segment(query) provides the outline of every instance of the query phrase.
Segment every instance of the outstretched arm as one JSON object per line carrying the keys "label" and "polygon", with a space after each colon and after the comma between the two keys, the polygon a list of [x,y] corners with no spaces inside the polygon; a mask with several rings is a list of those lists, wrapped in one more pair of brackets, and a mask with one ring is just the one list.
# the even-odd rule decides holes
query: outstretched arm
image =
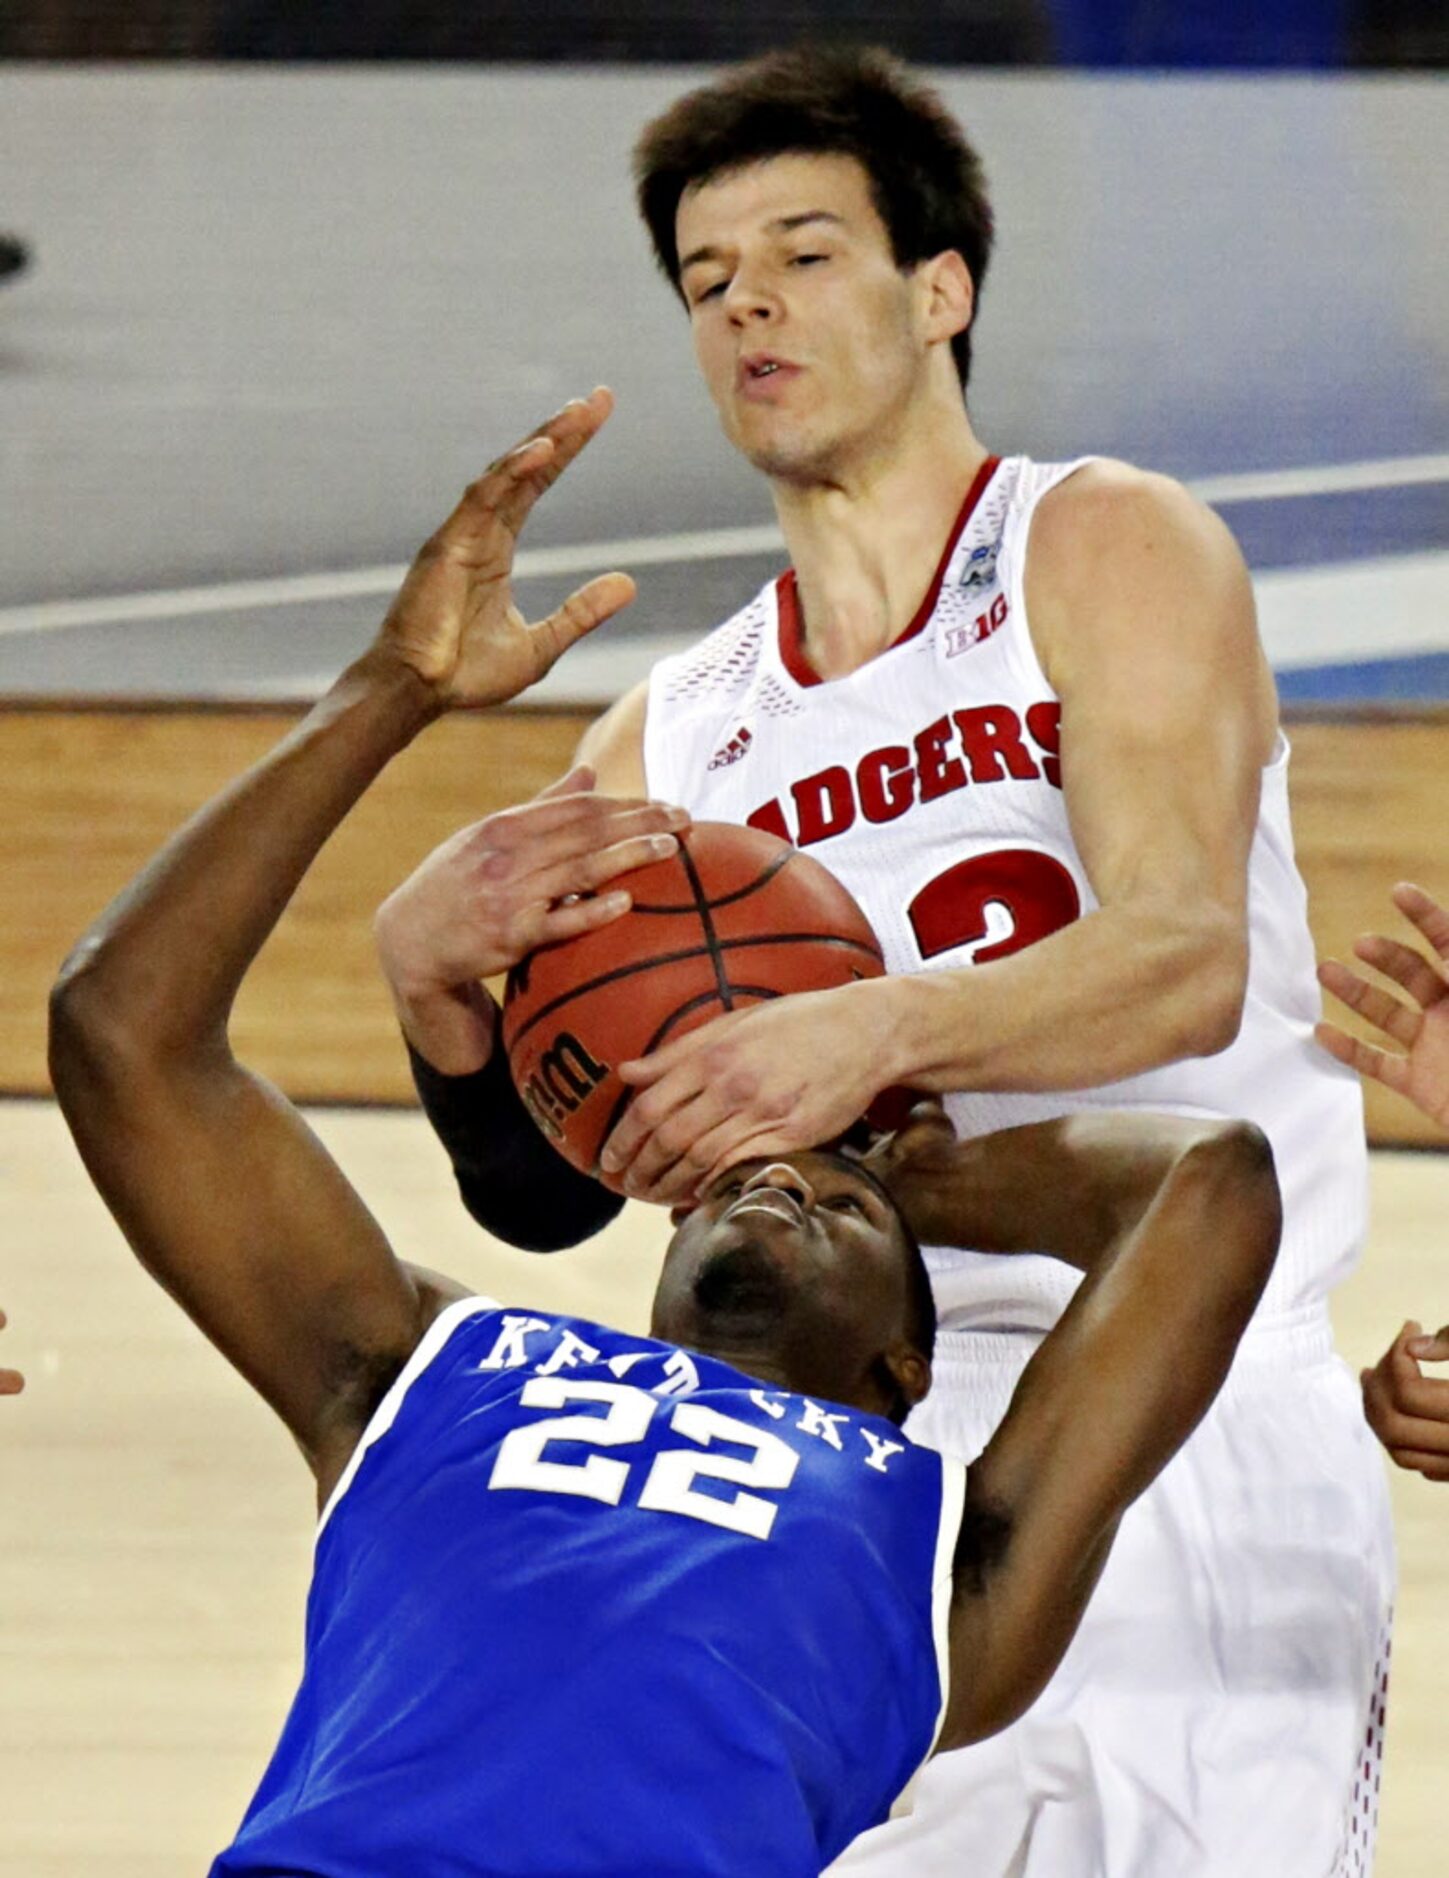
{"label": "outstretched arm", "polygon": [[348,669],[289,738],[200,812],[113,903],[74,949],[52,994],[51,1067],[57,1095],[89,1171],[140,1259],[285,1419],[326,1490],[369,1411],[443,1301],[447,1288],[400,1265],[367,1210],[289,1102],[233,1059],[227,1038],[230,1007],[243,976],[324,841],[388,761],[444,709],[501,702],[532,684],[571,642],[631,598],[632,585],[620,574],[594,581],[538,626],[528,626],[511,603],[508,580],[515,537],[534,501],[606,418],[607,393],[570,406],[485,474],[418,556],[373,647]]}
{"label": "outstretched arm", "polygon": [[[1406,1003],[1336,960],[1325,960],[1318,970],[1322,985],[1380,1033],[1388,1048],[1350,1034],[1328,1021],[1317,1026],[1318,1040],[1334,1057],[1414,1103],[1427,1118],[1449,1131],[1449,912],[1415,884],[1401,883],[1393,889],[1393,903],[1429,945],[1428,955],[1385,935],[1370,935],[1355,942],[1355,956],[1396,983],[1410,1000]],[[1413,1321],[1406,1323],[1377,1364],[1361,1374],[1366,1418],[1394,1462],[1431,1480],[1449,1481],[1449,1381],[1423,1375],[1422,1363],[1449,1361],[1449,1324],[1430,1337]]]}
{"label": "outstretched arm", "polygon": [[952,1692],[941,1746],[963,1745],[1005,1726],[1039,1694],[1070,1642],[1122,1515],[1189,1436],[1220,1386],[1273,1263],[1280,1226],[1279,1197],[1267,1140],[1247,1123],[1212,1123],[1133,1115],[1090,1114],[1017,1129],[954,1149],[940,1137],[915,1171],[890,1178],[910,1221],[936,1239],[1009,1250],[1050,1250],[1087,1274],[1069,1307],[1026,1366],[1003,1422],[970,1470],[952,1616]]}

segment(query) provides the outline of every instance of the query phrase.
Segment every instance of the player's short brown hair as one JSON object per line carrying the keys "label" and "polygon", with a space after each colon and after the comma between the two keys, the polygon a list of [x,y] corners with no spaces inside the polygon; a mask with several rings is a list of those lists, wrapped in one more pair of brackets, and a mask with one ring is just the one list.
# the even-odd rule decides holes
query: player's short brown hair
{"label": "player's short brown hair", "polygon": [[[904,270],[947,250],[961,253],[979,297],[990,257],[994,225],[980,158],[938,95],[889,54],[875,48],[808,46],[773,53],[734,68],[721,78],[682,97],[642,132],[633,158],[637,197],[660,267],[677,291],[680,287],[675,221],[679,203],[687,188],[736,168],[783,154],[841,154],[857,159],[869,177],[875,206],[887,230],[896,264]],[[962,389],[970,378],[971,342],[969,327],[951,341]]]}

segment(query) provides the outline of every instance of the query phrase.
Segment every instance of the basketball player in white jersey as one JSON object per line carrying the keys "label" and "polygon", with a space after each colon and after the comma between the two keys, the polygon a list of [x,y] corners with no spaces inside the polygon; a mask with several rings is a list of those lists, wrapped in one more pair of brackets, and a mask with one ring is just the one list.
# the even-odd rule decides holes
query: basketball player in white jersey
{"label": "basketball player in white jersey", "polygon": [[[1359,1255],[1367,1167],[1357,1084],[1311,1042],[1320,1003],[1287,814],[1287,757],[1242,559],[1224,526],[1175,484],[1118,463],[997,457],[974,433],[962,392],[992,225],[977,158],[937,99],[877,55],[816,51],[771,57],[684,98],[640,140],[640,201],[727,436],[770,483],[792,568],[690,653],[665,661],[583,741],[600,790],[775,829],[812,851],[850,887],[875,923],[892,976],[729,1016],[623,1070],[639,1092],[602,1156],[606,1175],[642,1198],[685,1201],[723,1164],[833,1138],[892,1084],[939,1092],[963,1136],[1096,1104],[1250,1116],[1272,1139],[1286,1202],[1282,1258],[1222,1399],[1176,1462],[1132,1513],[1078,1639],[1034,1710],[993,1743],[937,1761],[911,1820],[869,1836],[845,1860],[855,1873],[1047,1878],[1320,1877],[1364,1870],[1371,1855],[1375,1694],[1387,1645],[1392,1553],[1382,1465],[1331,1337],[1325,1295]],[[484,877],[488,824],[404,888],[379,918],[381,947],[426,1101],[478,1215],[499,1228],[523,1174],[477,1156],[507,1095],[488,1001],[465,985],[470,918],[494,934],[540,913],[539,882],[587,891],[589,855],[518,841],[505,879]],[[1000,1420],[1017,1376],[1071,1294],[1072,1277],[1044,1259],[1009,1268],[945,1249],[929,1256],[943,1323],[938,1384],[916,1432],[969,1460]],[[599,1186],[567,1196],[553,1182],[554,1245],[580,1237],[613,1203]]]}

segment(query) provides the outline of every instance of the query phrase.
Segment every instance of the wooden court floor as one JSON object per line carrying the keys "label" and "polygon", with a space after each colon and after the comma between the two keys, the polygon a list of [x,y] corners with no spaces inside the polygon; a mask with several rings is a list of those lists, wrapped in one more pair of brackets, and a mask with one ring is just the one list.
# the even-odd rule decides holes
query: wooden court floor
{"label": "wooden court floor", "polygon": [[[277,1732],[298,1668],[312,1511],[306,1473],[278,1424],[135,1265],[87,1183],[49,1103],[0,1103],[0,1301],[12,1318],[0,1349],[30,1376],[26,1394],[0,1404],[0,1878],[195,1878],[235,1826]],[[403,1252],[498,1295],[642,1327],[665,1230],[662,1218],[633,1208],[591,1246],[553,1259],[534,1259],[486,1241],[455,1204],[442,1158],[417,1116],[392,1112],[325,1112],[316,1123]],[[1449,1746],[1438,1673],[1449,1656],[1449,1488],[1395,1477],[1403,1579],[1391,1698],[1379,1878],[1432,1878],[1444,1869],[1439,1800]],[[1337,1316],[1344,1353],[1357,1364],[1372,1358],[1405,1316],[1449,1320],[1449,1156],[1399,1153],[1375,1157],[1375,1218],[1368,1260],[1340,1297]]]}

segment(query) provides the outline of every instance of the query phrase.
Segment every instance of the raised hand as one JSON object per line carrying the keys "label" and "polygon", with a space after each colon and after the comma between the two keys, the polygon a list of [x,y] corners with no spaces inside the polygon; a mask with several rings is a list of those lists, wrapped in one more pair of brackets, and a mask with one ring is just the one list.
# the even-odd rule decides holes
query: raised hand
{"label": "raised hand", "polygon": [[1408,994],[1409,1003],[1372,984],[1344,964],[1331,960],[1321,962],[1317,973],[1322,986],[1401,1049],[1390,1050],[1352,1036],[1328,1021],[1316,1028],[1317,1041],[1338,1060],[1410,1100],[1430,1119],[1449,1131],[1449,913],[1419,887],[1402,882],[1392,890],[1394,903],[1432,948],[1434,958],[1383,934],[1363,937],[1354,943],[1354,956],[1392,980]]}
{"label": "raised hand", "polygon": [[401,659],[433,690],[443,707],[484,706],[509,700],[540,679],[571,644],[629,603],[635,592],[634,582],[621,572],[601,575],[577,590],[545,619],[529,625],[512,601],[512,564],[518,536],[532,507],[603,425],[613,407],[612,394],[601,388],[557,412],[530,437],[495,461],[467,491],[449,518],[420,550],[384,622],[376,647]]}
{"label": "raised hand", "polygon": [[1428,1337],[1416,1321],[1405,1325],[1376,1366],[1361,1373],[1365,1414],[1373,1431],[1398,1465],[1435,1481],[1449,1481],[1449,1379],[1425,1377],[1420,1366],[1424,1361],[1449,1362],[1449,1325]]}
{"label": "raised hand", "polygon": [[[10,1395],[17,1394],[24,1388],[24,1376],[14,1369],[0,1367],[0,1395]],[[4,1327],[7,1321],[4,1312],[0,1310],[0,1330]]]}

